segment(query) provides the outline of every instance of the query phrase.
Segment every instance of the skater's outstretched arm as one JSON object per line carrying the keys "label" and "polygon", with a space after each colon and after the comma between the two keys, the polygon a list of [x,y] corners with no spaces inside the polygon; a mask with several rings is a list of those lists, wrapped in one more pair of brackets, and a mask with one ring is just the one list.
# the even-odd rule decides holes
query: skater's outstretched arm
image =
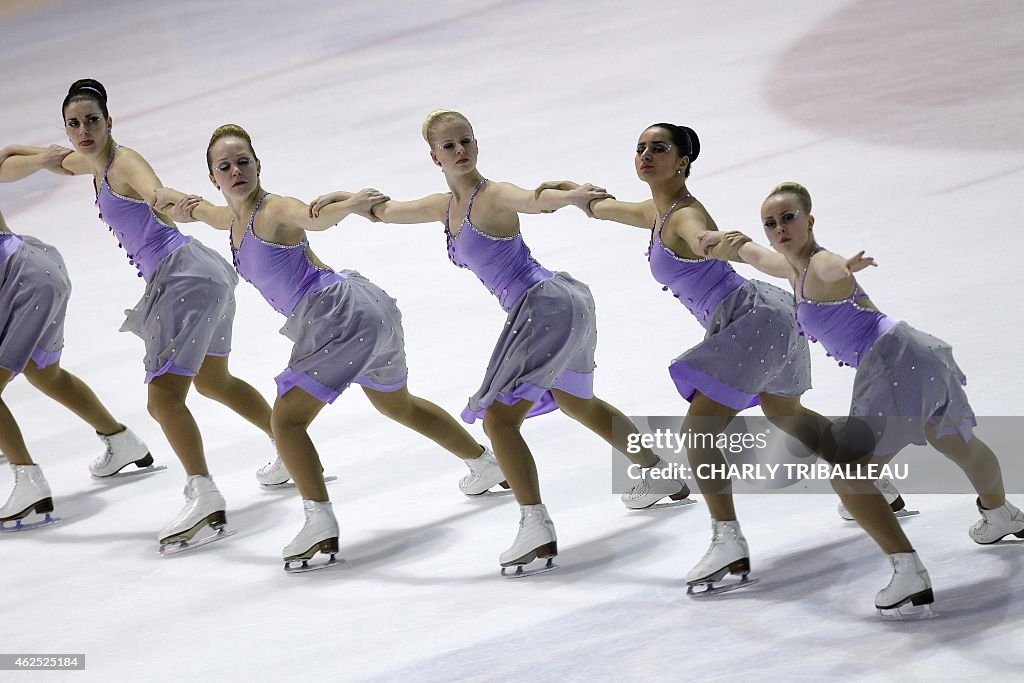
{"label": "skater's outstretched arm", "polygon": [[160,187],[155,190],[153,201],[154,209],[167,215],[177,222],[189,222],[200,221],[215,229],[222,230],[230,229],[233,216],[229,207],[213,205],[200,196],[186,194],[172,188]]}
{"label": "skater's outstretched arm", "polygon": [[[374,202],[365,216],[384,223],[405,224],[434,223],[443,221],[449,195],[439,193],[411,201],[397,201],[387,198],[383,201]],[[318,197],[309,206],[309,215],[315,219],[335,205],[349,200],[354,196],[347,192],[335,192]]]}
{"label": "skater's outstretched arm", "polygon": [[[570,202],[573,206],[577,206],[590,217],[649,229],[654,222],[657,212],[652,201],[640,202],[621,202],[606,193],[603,187],[595,187],[591,184],[590,187],[604,193],[604,197],[596,196],[592,197],[585,203]],[[582,187],[580,183],[569,180],[549,180],[538,185],[534,192],[535,197],[539,197],[551,190],[574,190]]]}
{"label": "skater's outstretched arm", "polygon": [[75,153],[71,150],[57,145],[53,145],[47,148],[40,148],[15,145],[11,145],[0,150],[0,182],[11,182],[22,179],[40,170],[46,170],[63,175],[72,174],[62,166],[66,156]]}
{"label": "skater's outstretched arm", "polygon": [[730,236],[739,234],[746,240],[736,246],[735,253],[738,257],[738,261],[746,263],[766,274],[794,282],[797,276],[796,270],[783,255],[770,250],[752,241],[744,234],[738,231],[733,231],[726,233],[715,231],[707,231],[699,236],[700,249],[696,252],[722,260],[730,260]]}
{"label": "skater's outstretched arm", "polygon": [[[599,218],[632,226],[649,229],[653,221],[653,202],[632,203],[615,200],[614,196],[608,193],[602,188],[596,188],[591,185],[590,187],[606,194],[606,196],[590,196],[584,201],[574,201],[570,203],[581,209],[588,217]],[[581,188],[581,184],[568,180],[546,181],[537,186],[534,191],[534,196],[539,197],[546,191],[552,190],[571,191]],[[598,214],[597,206],[601,207]]]}
{"label": "skater's outstretched arm", "polygon": [[870,266],[877,266],[873,258],[864,256],[865,252],[862,250],[852,257],[847,259],[837,254],[822,250],[812,257],[808,266],[810,275],[825,282],[835,283],[852,277],[854,273],[865,269]]}
{"label": "skater's outstretched arm", "polygon": [[532,192],[506,182],[496,182],[491,184],[491,199],[497,205],[520,213],[531,214],[551,212],[572,204],[585,212],[592,202],[613,198],[605,189],[591,184],[578,185],[573,183],[574,187],[550,187],[543,185]]}
{"label": "skater's outstretched arm", "polygon": [[649,230],[657,217],[657,210],[652,199],[641,202],[625,202],[614,199],[604,199],[596,201],[590,205],[590,211],[593,217],[602,220],[610,221],[626,225]]}
{"label": "skater's outstretched arm", "polygon": [[367,188],[354,193],[343,193],[349,196],[325,205],[314,213],[310,206],[293,197],[282,197],[268,206],[266,220],[273,227],[279,230],[303,230],[322,231],[332,227],[348,216],[354,214],[366,217],[371,215],[371,208],[390,199],[377,189]]}

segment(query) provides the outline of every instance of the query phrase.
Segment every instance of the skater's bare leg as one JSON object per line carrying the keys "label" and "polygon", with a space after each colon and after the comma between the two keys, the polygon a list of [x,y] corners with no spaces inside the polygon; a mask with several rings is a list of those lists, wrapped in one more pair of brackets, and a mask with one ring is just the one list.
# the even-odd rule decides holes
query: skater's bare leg
{"label": "skater's bare leg", "polygon": [[933,425],[925,424],[925,434],[930,444],[963,470],[978,494],[982,508],[989,510],[1000,508],[1005,502],[1005,491],[998,459],[986,444],[973,435],[970,441],[965,443],[957,432],[937,439]]}
{"label": "skater's bare leg", "polygon": [[[865,479],[849,479],[833,478],[830,483],[849,512],[886,554],[913,552],[913,547],[904,532],[895,514],[873,481]],[[877,456],[871,459],[871,464],[886,465],[895,455]],[[840,453],[840,462],[845,462]]]}
{"label": "skater's bare leg", "polygon": [[148,384],[148,409],[151,416],[159,423],[164,434],[188,475],[209,475],[204,453],[201,434],[192,414],[186,405],[186,398],[192,383],[192,377],[167,373],[156,377]]}
{"label": "skater's bare leg", "polygon": [[489,438],[498,463],[519,505],[537,505],[542,503],[536,466],[533,456],[521,433],[521,426],[533,403],[522,399],[511,407],[496,400],[486,409],[483,420],[485,432]]}
{"label": "skater's bare leg", "polygon": [[455,418],[435,404],[418,396],[412,395],[404,385],[399,390],[388,392],[378,391],[363,387],[364,392],[371,403],[381,414],[432,440],[443,448],[462,459],[473,459],[480,456],[484,449]]}
{"label": "skater's bare leg", "polygon": [[[691,402],[680,433],[712,434],[716,436],[724,431],[730,421],[739,411],[716,402],[697,391]],[[723,478],[699,477],[696,480],[707,505],[712,518],[719,521],[736,521],[736,515],[733,500],[731,482],[728,477]],[[700,470],[704,473],[717,471],[728,463],[718,448],[702,446],[707,439],[689,437],[690,446],[687,450],[691,471],[696,473],[701,465],[718,466],[718,468]]]}
{"label": "skater's bare leg", "polygon": [[33,461],[30,457],[20,429],[13,415],[3,399],[2,393],[14,375],[12,371],[0,368],[0,450],[7,458],[11,464],[20,465],[32,465]]}
{"label": "skater's bare leg", "polygon": [[321,502],[328,502],[329,498],[323,476],[323,468],[317,451],[308,433],[308,427],[326,404],[297,387],[291,389],[276,400],[271,417],[271,423],[279,454],[303,499]]}
{"label": "skater's bare leg", "polygon": [[774,425],[799,441],[813,453],[820,455],[820,436],[830,428],[831,421],[812,410],[802,405],[799,397],[789,397],[763,393],[759,397],[761,408],[767,419]]}
{"label": "skater's bare leg", "polygon": [[76,376],[60,367],[59,363],[54,363],[40,370],[31,360],[26,367],[24,373],[27,380],[42,393],[64,406],[89,425],[99,434],[110,435],[121,431],[125,428],[114,418],[86,383]]}
{"label": "skater's bare leg", "polygon": [[[624,414],[616,408],[596,396],[587,399],[556,389],[550,390],[561,411],[593,432],[604,440],[633,463],[644,468],[654,467],[660,460],[649,448],[641,447],[637,453],[631,453],[629,447],[629,438],[639,432]],[[618,435],[613,432],[613,418],[620,418],[624,427]]]}
{"label": "skater's bare leg", "polygon": [[228,367],[228,356],[207,355],[194,381],[195,388],[202,395],[226,406],[261,430],[269,437],[273,436],[271,425],[271,408],[267,401],[253,386],[231,374]]}

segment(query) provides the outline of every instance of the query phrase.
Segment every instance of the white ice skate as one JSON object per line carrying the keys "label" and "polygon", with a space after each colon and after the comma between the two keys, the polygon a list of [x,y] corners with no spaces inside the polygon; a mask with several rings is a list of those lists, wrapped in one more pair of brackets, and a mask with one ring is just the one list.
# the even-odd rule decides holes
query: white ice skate
{"label": "white ice skate", "polygon": [[[256,476],[261,488],[269,491],[295,488],[295,484],[291,480],[290,475],[279,455],[274,461],[270,462],[258,469]],[[331,482],[337,480],[337,476],[331,475],[324,475],[324,483]]]}
{"label": "white ice skate", "polygon": [[[750,567],[749,554],[747,543],[741,532],[737,521],[720,521],[712,519],[712,539],[710,547],[702,559],[686,576],[687,586],[687,595],[697,598],[730,591],[755,584],[760,580],[749,578]],[[722,580],[728,574],[738,576],[740,580],[715,587],[714,583]]]}
{"label": "white ice skate", "polygon": [[[875,481],[875,485],[884,496],[886,501],[898,518],[920,515],[920,511],[907,509],[904,501],[900,493],[890,479],[886,478],[881,478]],[[856,521],[854,517],[847,509],[841,501],[838,504],[837,510],[840,517],[847,521]]]}
{"label": "white ice skate", "polygon": [[[93,478],[100,480],[107,480],[150,473],[165,470],[166,466],[153,466],[153,458],[146,444],[131,430],[126,427],[122,431],[111,435],[97,434],[106,447],[106,451],[89,465],[89,469]],[[124,468],[131,464],[135,465],[138,469],[122,472]]]}
{"label": "white ice skate", "polygon": [[887,620],[911,620],[932,618],[939,615],[931,610],[931,605],[934,601],[929,575],[915,552],[895,553],[888,556],[893,567],[894,574],[889,584],[876,595],[875,604],[880,616]]}
{"label": "white ice skate", "polygon": [[1024,538],[1024,513],[1007,501],[999,508],[988,510],[982,508],[980,500],[976,500],[977,506],[982,518],[968,531],[972,540],[979,544],[992,544],[998,542],[1008,535],[1012,534],[1019,538]]}
{"label": "white ice skate", "polygon": [[[521,506],[521,516],[518,533],[512,546],[500,555],[501,574],[510,578],[519,578],[554,570],[558,567],[553,563],[554,557],[558,554],[555,528],[543,504]],[[547,559],[546,565],[534,569],[523,569],[536,559]],[[508,573],[505,570],[514,566],[516,571]]]}
{"label": "white ice skate", "polygon": [[[476,458],[462,460],[471,472],[459,480],[459,488],[466,496],[478,496],[490,493],[490,489],[497,484],[510,493],[509,486],[501,470],[491,449],[485,447],[484,452]],[[497,495],[504,493],[503,491],[492,494]]]}
{"label": "white ice skate", "polygon": [[[656,476],[668,471],[667,464],[659,460],[658,464],[650,468],[642,468],[640,478],[632,488],[621,496],[622,503],[628,508],[633,510],[652,509],[691,505],[697,502],[689,497],[690,490],[686,483],[679,479]],[[667,497],[671,500],[663,504],[658,502]]]}
{"label": "white ice skate", "polygon": [[[0,532],[16,532],[46,526],[61,520],[52,516],[53,507],[51,491],[38,465],[20,465],[10,464],[15,476],[14,489],[6,502],[0,510]],[[41,519],[35,518],[27,522],[21,521],[33,514],[45,516]]]}
{"label": "white ice skate", "polygon": [[[339,566],[345,561],[336,559],[339,548],[339,527],[333,512],[331,503],[308,500],[303,500],[303,508],[305,516],[305,523],[298,535],[283,549],[284,568],[287,573],[299,573]],[[309,564],[309,560],[318,554],[329,555],[329,559],[325,562]],[[293,566],[291,565],[301,561],[301,565]]]}
{"label": "white ice skate", "polygon": [[[233,535],[236,531],[227,529],[226,522],[225,501],[209,475],[193,475],[188,478],[186,486],[183,492],[186,498],[186,504],[176,518],[159,533],[159,551],[161,555],[170,555],[201,546]],[[208,527],[214,532],[206,535],[198,540],[193,540],[199,532]]]}

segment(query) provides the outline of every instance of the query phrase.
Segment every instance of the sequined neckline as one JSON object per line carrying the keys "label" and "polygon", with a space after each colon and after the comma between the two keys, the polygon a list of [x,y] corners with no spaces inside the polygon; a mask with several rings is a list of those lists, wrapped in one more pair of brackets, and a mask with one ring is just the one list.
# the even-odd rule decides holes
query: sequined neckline
{"label": "sequined neckline", "polygon": [[666,212],[658,218],[656,218],[651,230],[652,231],[651,240],[646,254],[650,259],[651,251],[656,243],[660,246],[667,255],[680,262],[687,263],[698,263],[709,260],[707,257],[700,257],[693,259],[681,256],[675,252],[664,243],[661,235],[664,225],[679,203],[687,199],[695,199],[688,191],[680,196],[674,201]]}
{"label": "sequined neckline", "polygon": [[[808,266],[804,268],[799,281],[799,287],[794,289],[794,298],[796,305],[804,303],[814,306],[837,306],[842,304],[849,303],[859,310],[870,312],[880,312],[875,309],[864,307],[857,302],[870,297],[860,287],[855,277],[853,277],[853,288],[850,294],[846,298],[835,300],[815,300],[807,298],[804,293],[804,287],[809,268],[809,262]],[[812,253],[811,257],[822,251],[828,251],[823,247],[818,246]]]}

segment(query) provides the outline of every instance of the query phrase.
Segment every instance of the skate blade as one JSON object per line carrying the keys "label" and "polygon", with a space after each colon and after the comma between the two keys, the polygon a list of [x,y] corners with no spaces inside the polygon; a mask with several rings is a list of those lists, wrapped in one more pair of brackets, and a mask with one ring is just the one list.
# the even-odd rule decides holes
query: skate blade
{"label": "skate blade", "polygon": [[0,522],[0,533],[13,533],[30,530],[52,525],[64,520],[61,518],[55,517],[49,513],[45,513],[43,519],[38,519],[38,515],[31,515],[37,519],[27,522],[23,521],[28,517],[15,520],[8,520]]}
{"label": "skate blade", "polygon": [[166,465],[149,466],[127,471],[123,469],[118,472],[111,475],[101,476],[91,475],[94,482],[113,482],[128,479],[142,475],[146,475],[166,470],[168,469]]}
{"label": "skate blade", "polygon": [[[295,489],[296,487],[293,481],[289,479],[288,481],[278,484],[261,484],[259,485],[262,490],[273,491]],[[324,476],[324,483],[336,481],[339,477],[332,475]]]}
{"label": "skate blade", "polygon": [[498,490],[489,490],[476,494],[465,494],[468,498],[475,499],[481,499],[498,498],[512,496],[513,492],[509,489],[502,488]]}
{"label": "skate blade", "polygon": [[[716,586],[713,582],[691,585],[687,585],[687,596],[697,599],[728,592],[753,585],[759,582],[759,579],[752,579],[747,576],[743,576],[740,580],[726,584]],[[708,586],[701,590],[695,590],[702,586]]]}
{"label": "skate blade", "polygon": [[917,606],[909,604],[905,604],[895,608],[884,609],[878,607],[878,614],[881,619],[887,621],[909,621],[922,620],[934,618],[940,615],[932,609],[930,604],[926,604]]}
{"label": "skate blade", "polygon": [[534,568],[526,568],[528,565],[515,565],[514,571],[510,571],[514,567],[501,567],[501,576],[510,579],[514,579],[523,578],[553,571],[559,568],[559,565],[554,564],[554,557],[548,557],[546,562],[543,566]]}
{"label": "skate blade", "polygon": [[693,505],[697,503],[696,500],[689,498],[685,498],[680,500],[671,500],[668,502],[659,502],[646,507],[639,508],[626,506],[629,511],[647,511],[678,507],[683,507]]}
{"label": "skate blade", "polygon": [[[336,558],[336,555],[332,553],[327,561],[310,564],[309,559],[299,560],[286,560],[284,564],[284,571],[290,574],[311,572],[326,569],[340,567],[345,564],[345,560]],[[302,563],[297,566],[291,566],[295,563]]]}
{"label": "skate blade", "polygon": [[225,526],[213,530],[216,532],[206,536],[199,540],[183,538],[178,540],[170,540],[159,545],[159,552],[161,556],[169,556],[178,554],[184,552],[224,539],[237,533],[235,529],[229,529]]}
{"label": "skate blade", "polygon": [[[916,510],[912,510],[904,508],[898,511],[894,511],[894,516],[898,519],[911,517],[920,515],[920,511]],[[855,524],[857,523],[855,519],[851,517],[841,517],[845,521]]]}

